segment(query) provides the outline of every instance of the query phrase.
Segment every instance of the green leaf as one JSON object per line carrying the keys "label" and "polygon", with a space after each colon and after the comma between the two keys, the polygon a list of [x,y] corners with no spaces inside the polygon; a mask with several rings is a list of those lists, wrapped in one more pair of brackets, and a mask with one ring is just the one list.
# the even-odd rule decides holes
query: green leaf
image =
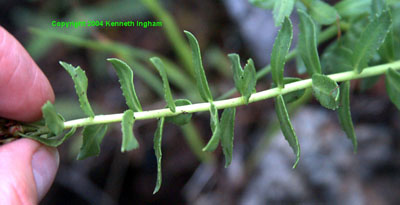
{"label": "green leaf", "polygon": [[256,72],[253,60],[252,59],[248,59],[247,63],[244,68],[243,79],[243,92],[242,94],[245,100],[245,101],[247,105],[252,94],[255,90],[255,88],[257,80],[256,76]]}
{"label": "green leaf", "polygon": [[135,112],[139,112],[142,111],[142,108],[139,100],[136,94],[134,86],[133,79],[134,76],[131,68],[126,63],[121,60],[114,58],[110,58],[106,60],[109,61],[113,66],[116,71],[121,87],[124,96],[127,104],[129,108]]}
{"label": "green leaf", "polygon": [[123,140],[122,141],[121,152],[129,151],[135,149],[139,148],[139,144],[137,140],[134,135],[133,131],[134,119],[134,112],[131,110],[126,110],[123,115],[121,124],[122,136]]}
{"label": "green leaf", "polygon": [[[299,90],[288,93],[283,95],[283,97],[285,101],[287,104],[295,101],[302,97],[304,95],[305,91],[304,89],[300,90]],[[284,84],[292,83],[295,82],[300,81],[303,79],[291,77],[285,77],[283,80]],[[275,88],[277,84],[273,83],[271,84],[271,88]]]}
{"label": "green leaf", "polygon": [[291,43],[293,36],[293,31],[292,24],[289,18],[286,17],[282,26],[275,40],[275,42],[272,50],[271,59],[271,72],[273,81],[277,84],[279,88],[283,88],[284,86],[283,78],[284,74],[284,68],[286,60],[286,57],[288,53]]}
{"label": "green leaf", "polygon": [[274,22],[275,20],[275,26],[280,26],[284,20],[285,17],[289,17],[291,14],[293,10],[295,2],[295,0],[278,0],[280,1],[275,1],[273,12]]}
{"label": "green leaf", "polygon": [[[166,117],[165,120],[168,122],[170,122],[180,126],[184,125],[190,122],[191,118],[192,118],[192,114],[190,113],[183,113],[178,115],[170,117]],[[174,102],[176,106],[181,106],[190,105],[192,104],[189,100],[185,99],[178,99],[174,101]]]}
{"label": "green leaf", "polygon": [[291,147],[296,156],[296,161],[293,166],[294,169],[297,165],[299,161],[300,157],[300,147],[299,142],[289,118],[289,117],[284,100],[281,94],[275,98],[275,108],[280,125],[283,134],[285,138]]}
{"label": "green leaf", "polygon": [[213,101],[213,98],[210,91],[207,80],[202,63],[200,50],[198,42],[194,35],[188,31],[184,31],[189,41],[190,46],[192,50],[192,54],[193,62],[195,70],[195,75],[198,89],[201,96],[203,100],[209,102]]}
{"label": "green leaf", "polygon": [[255,6],[263,9],[267,9],[269,10],[273,9],[275,2],[275,0],[249,0],[249,4],[250,3]]}
{"label": "green leaf", "polygon": [[321,74],[321,67],[318,54],[317,47],[317,42],[315,26],[312,19],[302,10],[297,10],[300,18],[299,30],[298,51],[300,54],[307,69],[308,74],[311,76],[315,73]]}
{"label": "green leaf", "polygon": [[303,61],[300,55],[296,55],[295,59],[296,61],[296,68],[297,74],[301,75],[302,74],[306,73],[307,71],[307,70]]}
{"label": "green leaf", "polygon": [[363,92],[364,92],[369,89],[373,87],[378,81],[380,77],[381,76],[371,76],[373,77],[368,77],[361,79],[360,87],[360,91]]}
{"label": "green leaf", "polygon": [[391,101],[397,108],[399,111],[400,109],[400,73],[391,68],[386,72],[385,76],[386,76],[385,80],[386,90]]}
{"label": "green leaf", "polygon": [[334,5],[339,14],[342,18],[355,18],[369,12],[369,7],[371,3],[371,0],[343,0]]}
{"label": "green leaf", "polygon": [[334,110],[338,108],[339,104],[339,96],[340,92],[339,87],[335,81],[331,79],[327,76],[319,74],[314,74],[312,77],[312,87],[314,95],[323,107]]}
{"label": "green leaf", "polygon": [[324,2],[319,0],[312,0],[308,2],[312,2],[311,3],[309,7],[308,6],[311,17],[318,23],[324,25],[329,25],[335,22],[339,16],[335,8]]}
{"label": "green leaf", "polygon": [[78,160],[82,160],[88,157],[95,156],[97,156],[100,152],[100,145],[106,133],[107,129],[107,125],[103,124],[99,124],[97,125],[92,125],[84,127],[82,134],[83,136],[83,142],[79,153],[77,158]]}
{"label": "green leaf", "polygon": [[53,105],[50,101],[47,101],[42,107],[42,111],[46,126],[50,129],[51,133],[57,136],[58,135],[59,135],[63,132],[64,128],[64,120],[57,114],[54,106]]}
{"label": "green leaf", "polygon": [[19,135],[23,137],[32,139],[40,142],[41,143],[51,147],[57,147],[67,140],[67,139],[75,133],[76,129],[76,127],[72,127],[65,135],[61,135],[55,136],[52,134],[40,134],[39,132],[35,133],[24,133],[26,134],[19,133]]}
{"label": "green leaf", "polygon": [[240,58],[238,54],[228,54],[228,56],[232,64],[233,71],[233,75],[235,86],[239,93],[243,96],[246,103],[247,104],[249,99],[255,88],[257,80],[256,76],[256,72],[253,60],[252,59],[248,59],[247,63],[244,68],[244,71],[242,68],[240,64]]}
{"label": "green leaf", "polygon": [[219,143],[220,139],[220,126],[219,122],[218,111],[217,109],[213,103],[211,103],[210,112],[210,124],[212,131],[212,135],[208,143],[203,149],[203,151],[210,151],[208,152],[214,151],[217,147]]}
{"label": "green leaf", "polygon": [[345,132],[348,138],[351,139],[353,146],[354,154],[357,150],[357,139],[354,130],[350,109],[350,81],[347,81],[340,84],[340,105],[337,111],[338,113],[339,121],[342,128]]}
{"label": "green leaf", "polygon": [[231,164],[232,158],[233,145],[234,133],[234,124],[235,118],[236,108],[226,108],[223,112],[221,118],[220,123],[220,127],[221,133],[220,131],[222,149],[225,157],[225,168],[229,166]]}
{"label": "green leaf", "polygon": [[164,118],[160,118],[158,121],[158,123],[156,131],[154,137],[154,149],[157,161],[157,180],[155,188],[153,192],[153,194],[157,193],[159,190],[161,186],[162,180],[162,172],[161,168],[162,152],[161,148],[162,140],[162,135],[164,123]]}
{"label": "green leaf", "polygon": [[353,53],[350,49],[345,47],[342,42],[338,41],[330,45],[324,52],[321,59],[322,68],[322,72],[325,74],[330,74],[348,71],[350,71],[353,69],[351,55],[352,57]]}
{"label": "green leaf", "polygon": [[88,80],[85,73],[79,66],[75,67],[67,63],[60,61],[60,65],[69,73],[73,80],[75,87],[76,93],[77,93],[81,108],[86,115],[90,117],[94,117],[95,115],[90,105],[88,100],[87,95]]}
{"label": "green leaf", "polygon": [[392,28],[387,35],[383,44],[380,48],[379,51],[380,56],[387,62],[393,62],[395,59],[395,50],[394,33],[394,29]]}
{"label": "green leaf", "polygon": [[163,82],[164,92],[164,97],[166,101],[168,106],[172,112],[175,112],[175,106],[173,98],[171,92],[167,75],[164,65],[160,58],[156,57],[152,57],[154,58],[150,58],[150,60],[157,69],[160,74],[161,77]]}
{"label": "green leaf", "polygon": [[352,60],[354,69],[360,74],[364,68],[368,66],[369,61],[373,55],[380,47],[383,43],[387,34],[391,27],[391,17],[389,11],[384,11],[381,15],[373,19],[368,25],[355,45],[353,52]]}

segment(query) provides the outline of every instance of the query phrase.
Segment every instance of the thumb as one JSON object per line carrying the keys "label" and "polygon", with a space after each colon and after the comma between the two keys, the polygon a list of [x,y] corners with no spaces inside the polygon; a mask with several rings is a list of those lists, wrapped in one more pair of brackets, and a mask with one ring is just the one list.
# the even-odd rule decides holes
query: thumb
{"label": "thumb", "polygon": [[0,147],[0,157],[1,161],[0,166],[0,204],[37,204],[47,192],[53,181],[57,171],[59,162],[59,156],[56,149],[47,147],[35,141],[28,139],[22,139],[4,145]]}
{"label": "thumb", "polygon": [[54,101],[54,94],[49,82],[46,77],[20,43],[9,33],[2,27],[0,25],[0,116],[11,119],[21,121],[34,121],[40,119],[41,115],[41,107],[47,100]]}

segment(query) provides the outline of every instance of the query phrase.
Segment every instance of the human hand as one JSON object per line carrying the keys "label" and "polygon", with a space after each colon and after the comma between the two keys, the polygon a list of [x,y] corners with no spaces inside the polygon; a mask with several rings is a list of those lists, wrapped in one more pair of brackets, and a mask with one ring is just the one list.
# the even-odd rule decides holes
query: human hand
{"label": "human hand", "polygon": [[[47,100],[54,101],[54,93],[48,80],[27,52],[17,40],[2,27],[0,25],[0,116],[6,118],[21,121],[29,122],[37,120],[41,118],[41,107]],[[59,160],[58,151],[54,148],[50,148],[30,139],[20,139],[13,142],[0,146],[0,204],[37,204],[47,192],[53,181],[58,168]]]}

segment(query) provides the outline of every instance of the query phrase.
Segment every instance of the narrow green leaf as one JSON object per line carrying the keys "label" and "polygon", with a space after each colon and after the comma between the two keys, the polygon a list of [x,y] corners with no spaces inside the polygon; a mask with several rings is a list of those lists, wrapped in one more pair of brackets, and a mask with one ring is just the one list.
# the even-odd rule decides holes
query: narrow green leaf
{"label": "narrow green leaf", "polygon": [[308,74],[311,76],[315,73],[321,74],[321,67],[318,54],[317,47],[317,42],[315,26],[312,19],[302,10],[298,10],[300,20],[299,29],[298,51],[300,54],[307,69]]}
{"label": "narrow green leaf", "polygon": [[306,73],[307,71],[307,70],[303,61],[300,55],[296,55],[295,59],[296,61],[296,68],[297,74],[301,75],[302,74]]}
{"label": "narrow green leaf", "polygon": [[194,35],[188,31],[184,31],[189,41],[190,46],[192,50],[192,54],[193,62],[195,70],[195,75],[198,89],[201,96],[203,100],[209,102],[213,101],[213,98],[210,90],[208,84],[207,80],[202,63],[200,50],[198,42]]}
{"label": "narrow green leaf", "polygon": [[241,95],[244,91],[243,90],[243,74],[244,72],[241,66],[240,62],[240,58],[238,54],[234,53],[230,54],[228,54],[228,58],[229,58],[232,64],[233,74],[234,83],[236,88],[239,92]]}
{"label": "narrow green leaf", "polygon": [[400,109],[400,73],[390,68],[386,73],[385,76],[386,76],[385,80],[386,90],[391,101],[397,108],[399,111]]}
{"label": "narrow green leaf", "polygon": [[139,100],[136,94],[134,86],[133,79],[134,76],[131,68],[126,63],[121,60],[114,58],[110,58],[106,60],[109,61],[113,66],[116,71],[121,87],[124,96],[127,104],[129,108],[135,112],[139,112],[142,111],[142,108]]}
{"label": "narrow green leaf", "polygon": [[352,50],[344,46],[342,42],[335,42],[325,49],[321,59],[322,68],[322,72],[327,75],[328,74],[338,73],[341,72],[350,71],[353,69],[351,55],[352,57],[353,53]]}
{"label": "narrow green leaf", "polygon": [[[180,126],[184,125],[190,122],[191,118],[192,118],[192,114],[190,113],[183,113],[176,116],[168,117],[167,117],[164,119],[168,122],[170,122]],[[190,105],[192,104],[189,100],[185,99],[178,99],[174,101],[174,102],[176,106],[181,106]]]}
{"label": "narrow green leaf", "polygon": [[233,145],[234,133],[234,124],[235,118],[236,108],[226,108],[223,112],[220,121],[220,126],[221,134],[220,132],[221,140],[221,144],[222,148],[225,158],[225,168],[229,166],[231,164],[232,158]]}
{"label": "narrow green leaf", "polygon": [[269,10],[273,9],[275,2],[275,0],[249,0],[249,4],[250,3],[255,6],[263,9],[267,9]]}
{"label": "narrow green leaf", "polygon": [[40,142],[41,143],[51,147],[57,147],[67,140],[67,139],[75,133],[76,129],[76,127],[72,127],[65,135],[54,136],[53,134],[49,134],[31,133],[24,133],[26,134],[19,133],[19,135],[23,137],[32,139]]}
{"label": "narrow green leaf", "polygon": [[342,18],[355,18],[369,12],[369,5],[371,4],[371,0],[343,0],[334,5],[339,14]]}
{"label": "narrow green leaf", "polygon": [[79,153],[77,158],[78,160],[82,160],[88,157],[95,156],[97,156],[100,152],[100,145],[106,133],[107,129],[107,125],[103,124],[98,124],[100,125],[92,125],[84,127],[82,134],[83,136],[83,142]]}
{"label": "narrow green leaf", "polygon": [[139,148],[139,144],[137,140],[134,135],[133,131],[134,119],[134,113],[132,110],[128,110],[124,112],[121,124],[122,136],[123,140],[122,141],[121,152],[129,151],[135,149]]}
{"label": "narrow green leaf", "polygon": [[354,69],[360,74],[364,68],[368,66],[369,61],[373,55],[380,47],[384,41],[386,36],[389,31],[391,27],[391,17],[389,11],[384,11],[381,15],[373,19],[368,25],[355,45],[353,52],[352,60]]}
{"label": "narrow green leaf", "polygon": [[242,94],[245,100],[246,104],[247,104],[253,92],[255,92],[255,88],[257,80],[256,76],[256,72],[253,60],[252,59],[248,59],[247,63],[244,68],[243,81],[243,92]]}
{"label": "narrow green leaf", "polygon": [[203,151],[210,151],[208,152],[214,151],[217,147],[219,143],[220,139],[220,126],[219,122],[218,111],[217,109],[213,103],[211,103],[210,112],[210,124],[212,131],[212,135],[208,143],[203,149]]}
{"label": "narrow green leaf", "polygon": [[339,96],[340,92],[339,87],[335,81],[331,79],[327,76],[319,74],[314,74],[312,77],[312,87],[314,95],[323,107],[334,110],[338,108],[339,104]]}
{"label": "narrow green leaf", "polygon": [[275,40],[275,42],[272,50],[271,59],[271,72],[273,81],[277,84],[279,88],[283,88],[284,86],[283,78],[284,74],[284,68],[286,61],[286,56],[288,53],[291,43],[293,36],[293,31],[292,24],[289,18],[286,17],[282,26]]}
{"label": "narrow green leaf", "polygon": [[320,0],[312,0],[311,3],[310,7],[309,8],[308,6],[311,17],[318,23],[324,25],[329,25],[335,22],[339,16],[335,8],[324,2]]}
{"label": "narrow green leaf", "polygon": [[380,47],[379,52],[380,56],[387,62],[393,62],[395,59],[395,49],[394,34],[394,30],[395,29],[391,28],[385,39],[385,40],[382,46]]}
{"label": "narrow green leaf", "polygon": [[242,68],[240,64],[240,58],[238,54],[228,54],[228,56],[232,64],[233,71],[233,75],[235,86],[239,93],[243,96],[246,103],[247,104],[249,99],[255,88],[257,80],[256,76],[256,72],[253,60],[252,59],[248,59],[246,66],[245,64],[244,71]]}
{"label": "narrow green leaf", "polygon": [[167,75],[164,65],[160,58],[156,57],[152,57],[154,58],[150,58],[150,60],[157,69],[160,74],[161,77],[163,82],[164,92],[164,97],[166,101],[168,106],[172,112],[175,112],[175,105],[171,92]]}
{"label": "narrow green leaf", "polygon": [[[283,95],[283,97],[285,101],[286,104],[293,102],[297,100],[303,96],[305,92],[304,88],[303,90],[299,90],[288,93]],[[291,77],[285,77],[283,80],[284,84],[286,84],[296,82],[301,80],[303,79]],[[271,85],[272,88],[275,88],[277,84],[273,83]]]}
{"label": "narrow green leaf", "polygon": [[369,89],[373,87],[379,80],[380,76],[371,76],[373,77],[368,77],[361,79],[360,87],[360,91],[363,92],[364,92]]}
{"label": "narrow green leaf", "polygon": [[354,130],[350,109],[350,81],[347,81],[340,84],[340,105],[337,111],[338,113],[339,121],[342,128],[345,132],[348,138],[351,139],[353,146],[354,154],[357,150],[357,139]]}
{"label": "narrow green leaf", "polygon": [[289,17],[291,14],[293,10],[295,2],[295,0],[278,0],[280,1],[275,1],[273,12],[274,22],[275,20],[275,26],[280,26],[284,20],[285,17]]}
{"label": "narrow green leaf", "polygon": [[95,115],[90,105],[88,100],[87,95],[88,80],[85,73],[79,66],[75,67],[74,67],[70,64],[60,61],[60,65],[69,73],[73,80],[75,87],[76,93],[77,93],[81,108],[86,115],[90,117],[94,117]]}
{"label": "narrow green leaf", "polygon": [[275,98],[275,108],[280,125],[283,134],[285,138],[291,147],[296,156],[296,161],[293,166],[294,169],[297,165],[299,161],[300,157],[300,147],[299,142],[289,118],[289,117],[284,100],[281,94]]}
{"label": "narrow green leaf", "polygon": [[162,152],[161,147],[162,141],[162,137],[164,122],[164,118],[160,118],[158,121],[157,129],[154,136],[154,149],[157,161],[157,180],[155,188],[153,192],[153,194],[157,193],[159,190],[161,186],[162,180],[162,172],[161,168]]}
{"label": "narrow green leaf", "polygon": [[59,135],[63,132],[64,128],[64,121],[56,112],[55,108],[51,102],[49,101],[47,101],[42,107],[42,111],[46,126],[47,126],[54,135]]}

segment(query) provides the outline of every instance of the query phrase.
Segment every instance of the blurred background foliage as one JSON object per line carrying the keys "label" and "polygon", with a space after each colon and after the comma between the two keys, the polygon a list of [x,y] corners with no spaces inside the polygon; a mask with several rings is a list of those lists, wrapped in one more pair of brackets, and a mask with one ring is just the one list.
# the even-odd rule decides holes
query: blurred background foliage
{"label": "blurred background foliage", "polygon": [[[121,133],[119,124],[114,124],[104,140],[100,156],[81,161],[75,161],[81,142],[79,137],[73,138],[60,147],[61,161],[59,172],[52,188],[41,204],[222,204],[309,203],[377,204],[400,203],[400,139],[399,113],[385,95],[382,77],[369,80],[353,83],[352,109],[360,146],[358,155],[351,154],[351,144],[340,129],[334,113],[324,110],[314,101],[310,101],[311,91],[307,89],[306,96],[289,106],[295,128],[304,145],[299,167],[294,170],[290,169],[293,157],[279,132],[279,125],[274,117],[272,101],[257,102],[251,105],[238,108],[235,129],[235,144],[232,165],[225,170],[220,148],[214,154],[200,151],[211,134],[208,113],[194,113],[192,122],[182,127],[166,124],[163,142],[163,184],[159,193],[152,196],[156,178],[156,162],[153,152],[153,135],[157,122],[148,120],[135,122],[134,131],[141,145],[140,149],[120,154]],[[63,0],[58,1],[32,0],[28,1],[0,1],[0,24],[19,39],[50,80],[56,94],[56,107],[68,120],[82,117],[71,79],[57,62],[61,60],[82,67],[87,73],[89,80],[88,96],[97,114],[122,112],[126,107],[116,75],[105,58],[120,57],[133,68],[135,85],[138,95],[145,110],[164,107],[161,81],[156,70],[149,62],[149,57],[158,56],[164,60],[175,98],[188,98],[193,102],[200,101],[194,82],[190,50],[182,31],[188,30],[195,34],[200,43],[205,68],[214,97],[221,96],[233,88],[232,72],[226,54],[234,52],[239,53],[243,62],[250,57],[254,59],[258,72],[267,65],[277,29],[274,25],[271,12],[251,6],[246,0],[205,1],[185,0],[167,0],[163,1],[147,0]],[[52,28],[50,23],[54,21],[69,21],[106,20],[112,21],[137,20],[163,21],[163,28],[113,27]],[[367,21],[370,1],[359,1],[357,12],[342,9],[340,15],[356,25],[346,38],[349,45],[362,30],[360,21]],[[288,63],[286,75],[303,77],[301,62]],[[337,30],[333,29],[329,39],[319,47],[321,52],[331,49],[328,43],[335,41]],[[325,73],[332,72],[334,59],[322,55]],[[270,77],[260,77],[256,90],[268,89],[270,83]],[[398,13],[392,13],[397,24],[400,18]],[[294,112],[303,106],[301,113]],[[373,89],[363,92],[367,86]],[[400,42],[397,34],[395,41]]]}

